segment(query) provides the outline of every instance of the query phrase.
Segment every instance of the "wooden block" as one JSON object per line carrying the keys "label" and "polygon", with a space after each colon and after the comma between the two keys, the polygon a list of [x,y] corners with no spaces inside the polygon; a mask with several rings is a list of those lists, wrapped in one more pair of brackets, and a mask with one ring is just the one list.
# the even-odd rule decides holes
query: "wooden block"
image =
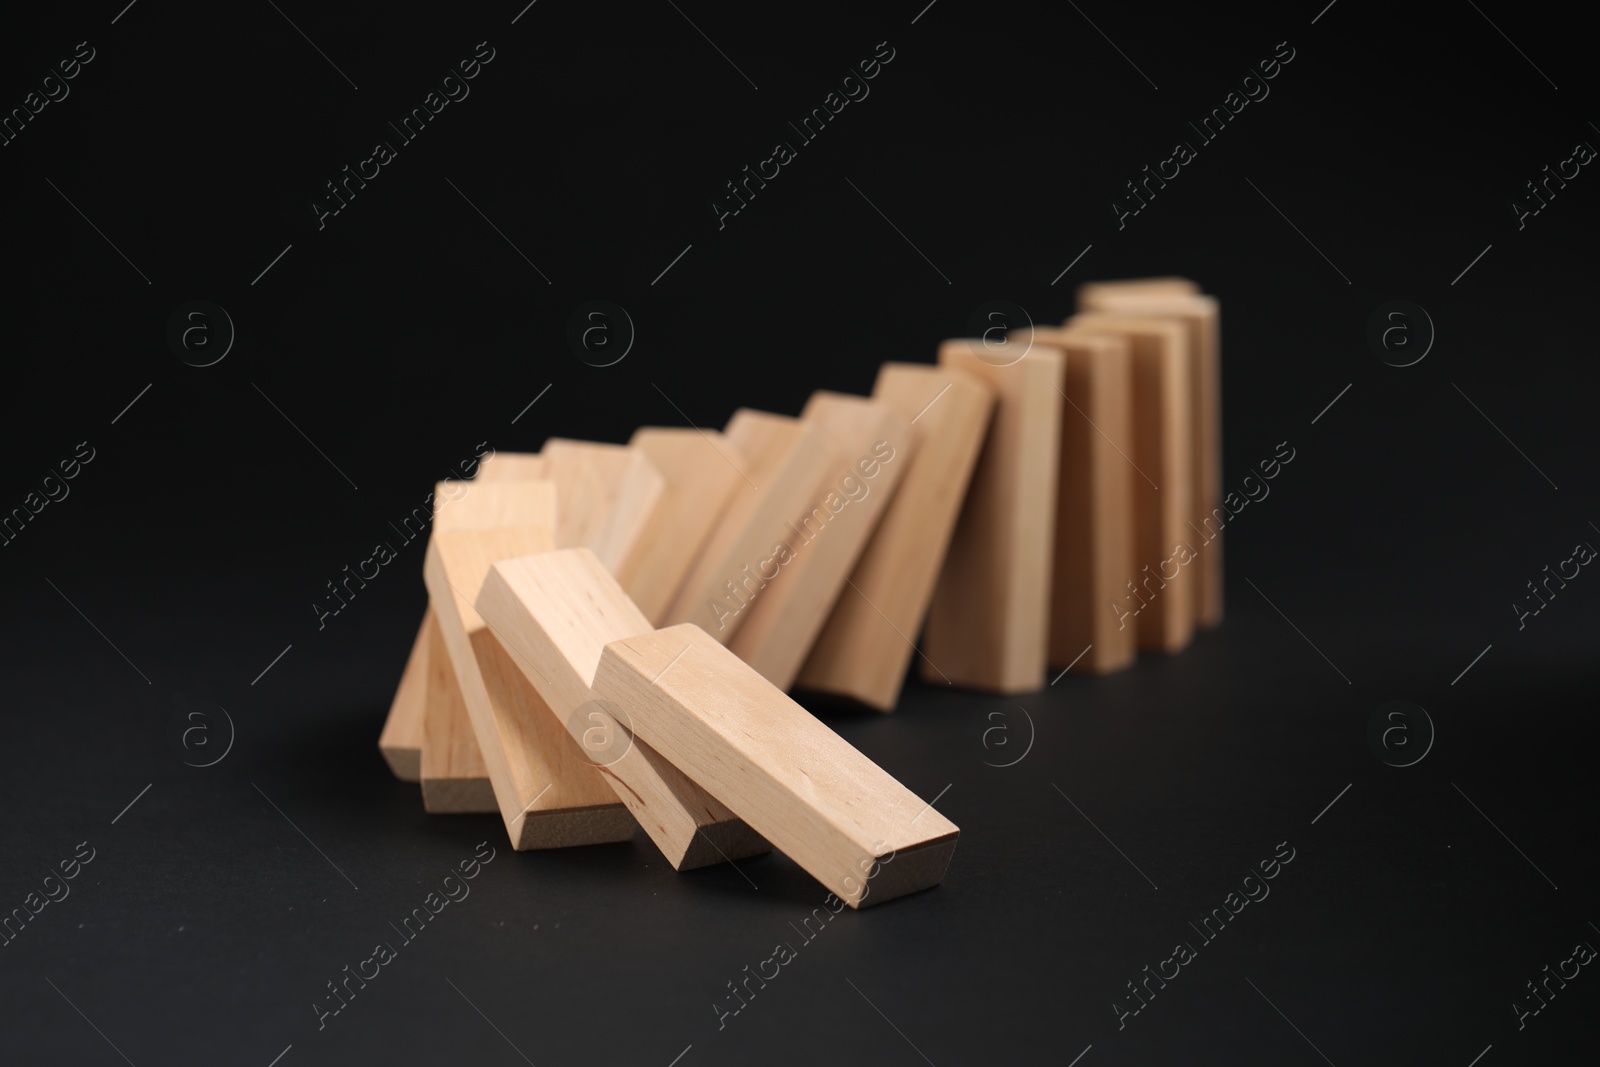
{"label": "wooden block", "polygon": [[746,485],[740,472],[748,464],[721,432],[672,427],[649,427],[636,430],[628,444],[645,454],[666,482],[666,488],[634,546],[613,573],[628,595],[654,625],[662,621],[735,492]]}
{"label": "wooden block", "polygon": [[395,777],[406,782],[420,782],[420,757],[423,739],[423,721],[426,697],[428,634],[436,625],[430,612],[425,614],[405,666],[378,741],[380,750]]}
{"label": "wooden block", "polygon": [[629,710],[637,735],[853,908],[936,885],[943,877],[957,841],[959,829],[699,628],[681,625],[607,644],[594,681],[595,693]]}
{"label": "wooden block", "polygon": [[851,574],[798,677],[799,687],[847,696],[886,712],[894,709],[926,615],[984,437],[993,403],[993,392],[977,378],[959,370],[917,364],[887,363],[880,368],[872,396],[911,427],[914,453],[906,459],[900,485]]}
{"label": "wooden block", "polygon": [[1202,290],[1194,281],[1180,277],[1167,276],[1091,282],[1080,285],[1077,291],[1078,308],[1088,311],[1098,306],[1102,298],[1133,294],[1164,296],[1200,295]]}
{"label": "wooden block", "polygon": [[492,787],[435,614],[430,609],[425,625],[427,633],[424,733],[420,762],[420,778],[424,809],[430,813],[494,813],[499,810]]}
{"label": "wooden block", "polygon": [[941,345],[938,364],[977,376],[995,393],[995,408],[929,611],[922,678],[1003,693],[1038,690],[1045,679],[1063,372],[1061,352],[1042,346],[1003,366],[990,361],[982,340],[950,340]]}
{"label": "wooden block", "polygon": [[819,390],[810,397],[801,418],[818,429],[828,461],[821,479],[814,485],[801,511],[791,518],[769,565],[754,570],[758,582],[742,613],[749,616],[726,646],[780,689],[790,689],[856,563],[892,499],[916,448],[909,422],[878,401]]}
{"label": "wooden block", "polygon": [[1190,451],[1193,468],[1194,503],[1188,526],[1200,539],[1190,543],[1198,550],[1196,604],[1198,625],[1209,628],[1220,624],[1223,616],[1223,550],[1216,515],[1223,514],[1220,327],[1218,303],[1214,298],[1195,294],[1152,293],[1111,288],[1079,303],[1083,309],[1172,318],[1183,322],[1188,329],[1191,366],[1191,417],[1194,436]]}
{"label": "wooden block", "polygon": [[559,506],[556,535],[558,547],[585,547],[591,548],[608,568],[618,569],[641,536],[665,487],[665,481],[642,450],[627,446],[552,438],[543,447],[544,476],[556,484]]}
{"label": "wooden block", "polygon": [[[1127,594],[1123,584],[1134,575],[1134,481],[1141,478],[1132,465],[1132,367],[1129,341],[1121,335],[1038,328],[1031,331],[1031,343],[1059,348],[1066,359],[1052,578],[1048,661],[1052,669],[1073,666],[1080,672],[1105,673],[1131,666],[1137,654],[1137,623],[1118,610]],[[1030,335],[1020,330],[1013,338],[1026,346]]]}
{"label": "wooden block", "polygon": [[765,852],[771,847],[736,816],[632,734],[628,709],[596,698],[590,687],[604,647],[611,641],[650,632],[651,625],[592,552],[581,547],[495,563],[475,605],[576,744],[609,780],[617,795],[677,870],[689,869]]}
{"label": "wooden block", "polygon": [[1133,461],[1142,475],[1134,482],[1136,571],[1123,580],[1122,621],[1136,614],[1139,648],[1174,653],[1187,645],[1193,636],[1195,613],[1194,554],[1186,524],[1193,508],[1193,468],[1189,454],[1193,439],[1191,418],[1189,336],[1183,323],[1164,319],[1086,311],[1067,321],[1069,329],[1118,334],[1129,339],[1133,368]]}
{"label": "wooden block", "polygon": [[[423,570],[446,647],[513,848],[525,849],[628,840],[635,823],[593,764],[588,763],[473,606],[489,569],[495,561],[554,549],[555,489],[549,483],[484,484],[458,502],[501,491],[542,493],[546,507],[542,524],[496,529],[434,529]],[[480,500],[477,506],[499,508],[502,504]]]}
{"label": "wooden block", "polygon": [[818,427],[797,419],[740,408],[724,431],[747,465],[727,507],[665,618],[670,623],[694,623],[726,645],[749,616],[748,605],[761,586],[760,569],[778,561],[778,547],[794,536],[789,526],[812,506],[814,490],[830,466],[831,454]]}
{"label": "wooden block", "polygon": [[544,477],[544,465],[542,457],[536,453],[512,453],[496,452],[481,460],[474,480],[479,482],[536,480]]}

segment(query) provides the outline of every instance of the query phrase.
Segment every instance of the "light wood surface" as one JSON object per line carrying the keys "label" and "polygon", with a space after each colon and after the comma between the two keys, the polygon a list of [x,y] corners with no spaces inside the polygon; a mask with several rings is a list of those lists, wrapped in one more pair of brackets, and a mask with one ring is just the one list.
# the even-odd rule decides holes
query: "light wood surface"
{"label": "light wood surface", "polygon": [[684,870],[766,852],[771,847],[732,813],[631,733],[628,709],[597,698],[590,687],[604,647],[611,641],[652,631],[651,625],[592,552],[579,548],[496,562],[477,599],[477,608],[508,649],[523,672],[581,750],[609,781],[615,792],[675,869]]}
{"label": "light wood surface", "polygon": [[1223,615],[1223,545],[1217,515],[1223,513],[1220,324],[1218,303],[1214,298],[1190,293],[1156,293],[1112,287],[1091,296],[1090,302],[1080,304],[1084,309],[1173,318],[1183,322],[1188,329],[1191,366],[1191,419],[1194,436],[1190,452],[1193,466],[1194,506],[1188,521],[1193,536],[1190,543],[1200,555],[1195,563],[1197,624],[1208,629],[1221,623]]}
{"label": "light wood surface", "polygon": [[540,454],[544,461],[544,476],[556,484],[559,506],[556,536],[558,547],[588,547],[612,570],[619,568],[639,540],[665,488],[665,481],[641,449],[621,445],[553,438],[546,442]]}
{"label": "light wood surface", "polygon": [[1077,293],[1077,304],[1080,309],[1088,310],[1098,305],[1102,298],[1137,294],[1161,296],[1199,295],[1202,291],[1199,285],[1190,279],[1172,276],[1087,282],[1079,286]]}
{"label": "light wood surface", "polygon": [[872,396],[911,427],[913,454],[894,460],[905,464],[899,487],[850,575],[799,675],[799,687],[847,696],[884,712],[894,709],[926,615],[984,437],[993,403],[993,392],[979,379],[962,371],[919,364],[887,363],[880,368]]}
{"label": "light wood surface", "polygon": [[1129,340],[1118,334],[1096,334],[1085,331],[1037,328],[1031,332],[1032,343],[1060,348],[1066,358],[1049,638],[1050,669],[1104,674],[1133,664],[1137,648],[1137,622],[1116,610],[1126,595],[1122,584],[1135,573],[1133,482],[1141,477],[1132,467],[1132,369]]}
{"label": "light wood surface", "polygon": [[666,617],[668,623],[695,623],[723,644],[730,642],[750,615],[748,605],[759,599],[762,581],[758,573],[766,561],[780,557],[776,547],[794,537],[788,525],[811,507],[814,490],[829,467],[831,454],[818,428],[799,419],[740,408],[723,431],[746,464],[741,480]]}
{"label": "light wood surface", "polygon": [[727,646],[781,690],[790,688],[880,519],[893,500],[903,474],[916,452],[909,419],[898,416],[887,405],[860,397],[819,390],[810,397],[800,417],[818,430],[828,462],[801,511],[791,519],[782,542],[789,551],[756,574],[764,583],[745,611],[749,616]]}
{"label": "light wood surface", "polygon": [[939,350],[939,365],[964,371],[982,380],[995,394],[995,408],[929,611],[921,675],[925,680],[1005,693],[1033,691],[1044,687],[1058,470],[1064,362],[1059,350],[1039,345],[1004,367],[989,361],[981,340],[947,340]]}
{"label": "light wood surface", "polygon": [[672,427],[645,427],[635,432],[628,443],[646,456],[662,476],[666,487],[641,535],[613,573],[646,618],[657,624],[662,621],[735,492],[746,485],[739,471],[747,465],[731,442],[719,431]]}
{"label": "light wood surface", "polygon": [[396,778],[409,782],[420,782],[420,758],[424,731],[423,720],[425,710],[428,643],[427,638],[431,626],[436,627],[430,612],[425,614],[402,672],[401,678],[379,737],[379,749]]}
{"label": "light wood surface", "polygon": [[540,479],[544,477],[544,461],[538,453],[516,453],[496,452],[480,461],[479,467],[474,481],[480,482],[499,481],[520,481]]}
{"label": "light wood surface", "polygon": [[427,622],[426,677],[426,704],[420,764],[423,805],[427,812],[467,814],[496,813],[499,809],[435,614],[430,609]]}
{"label": "light wood surface", "polygon": [[1119,615],[1119,620],[1136,621],[1140,649],[1176,653],[1192,640],[1195,619],[1196,555],[1187,525],[1193,502],[1191,367],[1188,330],[1183,323],[1167,319],[1085,311],[1067,321],[1067,328],[1125,336],[1129,341],[1133,367],[1133,461],[1142,475],[1133,483],[1135,507],[1135,572],[1123,579],[1121,604],[1134,616]]}
{"label": "light wood surface", "polygon": [[682,625],[607,644],[593,686],[599,695],[629,709],[636,734],[852,907],[875,903],[936,884],[943,878],[959,833],[957,827],[696,626]]}
{"label": "light wood surface", "polygon": [[541,848],[631,839],[635,823],[595,767],[588,763],[473,606],[490,567],[498,560],[553,550],[556,507],[554,486],[546,482],[483,484],[457,503],[499,491],[541,493],[546,505],[542,524],[496,529],[436,529],[428,547],[424,575],[449,655],[510,841],[516,849]]}

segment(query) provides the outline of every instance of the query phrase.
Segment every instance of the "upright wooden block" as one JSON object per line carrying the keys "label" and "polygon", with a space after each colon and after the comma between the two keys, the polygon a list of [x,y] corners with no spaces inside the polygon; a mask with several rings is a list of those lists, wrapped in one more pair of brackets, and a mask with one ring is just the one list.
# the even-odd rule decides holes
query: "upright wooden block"
{"label": "upright wooden block", "polygon": [[559,547],[589,547],[609,569],[619,568],[641,536],[665,488],[665,482],[643,451],[629,446],[552,438],[543,447],[544,476],[557,485],[559,515],[556,536]]}
{"label": "upright wooden block", "polygon": [[420,761],[420,778],[424,809],[430,813],[496,813],[499,809],[435,613],[430,610],[427,621],[426,674],[426,711]]}
{"label": "upright wooden block", "polygon": [[856,563],[895,494],[903,473],[916,453],[910,422],[876,401],[821,390],[811,395],[801,417],[819,430],[829,462],[801,512],[791,519],[770,566],[755,571],[760,584],[750,594],[745,621],[727,647],[780,689],[790,689]]}
{"label": "upright wooden block", "polygon": [[960,370],[916,364],[886,363],[880,368],[872,397],[906,422],[912,432],[914,453],[906,458],[900,485],[838,598],[798,677],[799,687],[848,696],[882,711],[893,711],[926,614],[982,443],[993,404],[993,392],[979,379]]}
{"label": "upright wooden block", "polygon": [[1140,295],[1163,296],[1200,295],[1202,290],[1194,281],[1180,277],[1166,276],[1091,282],[1081,284],[1077,291],[1078,307],[1087,310],[1097,307],[1103,298],[1136,294]]}
{"label": "upright wooden block", "polygon": [[758,572],[771,567],[782,554],[780,547],[794,536],[789,526],[811,507],[814,491],[829,468],[831,453],[818,427],[797,419],[741,408],[730,421],[724,432],[748,465],[724,513],[666,615],[668,623],[693,623],[726,645],[750,615],[748,605],[763,583]]}
{"label": "upright wooden block", "polygon": [[1194,436],[1190,451],[1193,468],[1194,512],[1187,521],[1199,540],[1190,541],[1200,555],[1195,564],[1197,624],[1208,628],[1221,624],[1223,613],[1223,548],[1215,516],[1222,513],[1223,482],[1222,477],[1221,379],[1219,307],[1215,298],[1191,293],[1156,293],[1107,287],[1079,305],[1087,310],[1172,318],[1183,322],[1188,329],[1191,366],[1191,417]]}
{"label": "upright wooden block", "polygon": [[1086,311],[1068,320],[1067,328],[1127,337],[1133,364],[1133,460],[1144,476],[1134,481],[1137,571],[1125,579],[1119,622],[1136,617],[1140,649],[1170,652],[1181,650],[1192,639],[1195,616],[1194,554],[1187,546],[1191,539],[1186,524],[1192,512],[1193,484],[1189,335],[1184,324],[1172,320]]}
{"label": "upright wooden block", "polygon": [[420,761],[424,730],[423,726],[426,695],[428,640],[430,628],[437,628],[430,611],[424,615],[379,738],[379,748],[396,779],[409,782],[420,782]]}
{"label": "upright wooden block", "polygon": [[980,340],[950,340],[940,347],[939,364],[979,377],[997,397],[988,431],[930,608],[921,674],[924,679],[1003,693],[1032,691],[1043,687],[1045,679],[1063,372],[1061,352],[1042,345],[1004,366],[994,363]]}
{"label": "upright wooden block", "polygon": [[733,814],[630,732],[628,709],[596,700],[590,686],[607,642],[650,632],[652,626],[596,557],[582,547],[497,562],[491,570],[477,599],[477,608],[515,658],[522,671],[577,744],[608,779],[616,793],[676,869],[683,870],[765,852],[771,847]]}
{"label": "upright wooden block", "polygon": [[[1134,576],[1134,481],[1141,478],[1132,465],[1132,370],[1129,340],[1120,335],[1038,328],[1031,331],[1031,344],[1057,347],[1066,359],[1050,612],[1049,663],[1052,669],[1073,666],[1086,673],[1105,673],[1130,666],[1137,655],[1137,626],[1120,607],[1127,594],[1123,584]],[[1027,345],[1029,334],[1019,331],[1013,338]]]}
{"label": "upright wooden block", "polygon": [[[424,574],[451,663],[502,815],[514,848],[523,849],[628,840],[635,824],[596,768],[587,762],[473,606],[489,569],[496,560],[554,549],[555,504],[554,487],[546,483],[476,484],[472,495],[506,492],[542,494],[545,508],[542,524],[497,528],[436,529],[428,547]],[[500,503],[480,500],[477,506],[500,508]]]}
{"label": "upright wooden block", "polygon": [[635,432],[628,443],[646,456],[665,480],[666,488],[634,546],[613,573],[643,614],[655,624],[662,621],[735,492],[747,486],[740,471],[748,464],[721,432],[673,427],[644,427]]}
{"label": "upright wooden block", "polygon": [[852,907],[878,902],[937,884],[943,877],[956,844],[959,829],[696,626],[682,625],[607,644],[593,684],[597,694],[629,710],[636,734]]}
{"label": "upright wooden block", "polygon": [[544,460],[538,453],[514,453],[496,452],[480,461],[475,480],[479,482],[502,481],[525,481],[544,478]]}

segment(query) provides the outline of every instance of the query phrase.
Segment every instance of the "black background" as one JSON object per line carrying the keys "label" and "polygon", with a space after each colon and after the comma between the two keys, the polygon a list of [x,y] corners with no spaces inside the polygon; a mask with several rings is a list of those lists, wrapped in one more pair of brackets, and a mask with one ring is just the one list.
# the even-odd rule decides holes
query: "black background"
{"label": "black background", "polygon": [[[877,1063],[1438,1063],[1550,1063],[1590,1046],[1600,981],[1585,970],[1519,1032],[1511,1001],[1598,929],[1592,771],[1599,591],[1586,570],[1519,631],[1513,602],[1596,528],[1590,167],[1519,231],[1510,200],[1581,140],[1598,141],[1588,38],[1554,11],[1506,5],[1174,5],[772,5],[536,3],[410,9],[112,2],[8,24],[0,48],[6,110],[84,39],[97,56],[0,156],[5,202],[6,512],[85,439],[96,457],[1,553],[5,607],[0,908],[10,911],[85,839],[97,857],[0,955],[0,1062],[270,1063],[410,1062]],[[882,360],[925,360],[987,300],[1012,300],[1045,324],[1067,316],[1079,281],[1169,272],[1197,278],[1224,306],[1226,482],[1232,489],[1284,440],[1297,456],[1227,530],[1229,619],[1182,654],[1010,700],[911,684],[893,717],[820,709],[832,726],[963,828],[942,887],[837,920],[722,1030],[712,1006],[823,898],[822,888],[779,855],[677,876],[648,842],[514,855],[496,817],[430,817],[381,762],[374,741],[424,603],[419,542],[319,631],[313,601],[480,444],[531,451],[550,435],[621,441],[639,424],[721,426],[737,405],[793,414],[817,387],[866,393]],[[1284,40],[1295,52],[1270,89],[1120,231],[1108,203]],[[484,839],[498,854],[457,903],[320,1032],[311,1004]],[[309,202],[485,39],[496,57],[426,131],[320,231]],[[1296,852],[1273,886],[1121,1031],[1112,1004],[1283,840]],[[724,230],[708,204],[884,40],[896,57]],[[1372,310],[1397,298],[1426,307],[1438,341],[1416,366],[1385,366],[1364,341]],[[594,297],[626,307],[638,339],[618,365],[586,366],[565,342],[572,311]],[[220,364],[189,367],[166,344],[168,317],[194,298],[225,306],[238,338]],[[1366,742],[1373,709],[1400,698],[1427,708],[1438,737],[1415,766],[1386,767]],[[194,702],[227,709],[235,744],[212,768],[185,766],[169,725]]]}

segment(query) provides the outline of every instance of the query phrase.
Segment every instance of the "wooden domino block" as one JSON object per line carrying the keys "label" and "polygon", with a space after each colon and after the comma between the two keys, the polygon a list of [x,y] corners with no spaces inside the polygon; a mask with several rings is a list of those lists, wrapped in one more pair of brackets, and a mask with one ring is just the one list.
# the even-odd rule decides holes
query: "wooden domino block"
{"label": "wooden domino block", "polygon": [[426,667],[424,732],[420,758],[420,779],[424,809],[430,813],[492,814],[499,810],[484,761],[480,752],[436,615],[430,609],[426,622]]}
{"label": "wooden domino block", "polygon": [[1137,638],[1140,649],[1169,652],[1181,650],[1192,639],[1195,616],[1195,553],[1187,546],[1192,537],[1186,530],[1193,502],[1191,371],[1188,330],[1182,323],[1165,319],[1085,311],[1068,320],[1067,328],[1127,337],[1133,366],[1133,460],[1141,476],[1134,482],[1136,571],[1124,579],[1122,603],[1126,613],[1118,615],[1119,622],[1137,620]]}
{"label": "wooden domino block", "polygon": [[1199,539],[1189,542],[1198,551],[1196,605],[1198,625],[1209,628],[1221,624],[1223,613],[1223,551],[1219,528],[1210,533],[1206,527],[1222,509],[1221,373],[1219,307],[1215,298],[1191,293],[1156,293],[1112,287],[1091,294],[1086,303],[1080,295],[1080,307],[1090,310],[1173,318],[1184,323],[1189,332],[1193,442],[1189,449],[1193,466],[1194,512],[1189,518],[1189,526]]}
{"label": "wooden domino block", "polygon": [[642,450],[628,446],[551,438],[541,452],[545,477],[556,484],[559,506],[556,540],[559,547],[588,547],[611,569],[619,568],[641,536],[665,487],[665,481]]}
{"label": "wooden domino block", "polygon": [[1090,282],[1080,285],[1077,291],[1078,306],[1085,310],[1097,308],[1103,298],[1134,294],[1160,296],[1201,295],[1201,288],[1194,282],[1186,278],[1167,276]]}
{"label": "wooden domino block", "polygon": [[481,460],[474,480],[479,482],[536,480],[544,477],[544,461],[538,453],[514,453],[496,452]]}
{"label": "wooden domino block", "polygon": [[[446,647],[501,814],[514,848],[525,849],[628,840],[635,822],[593,765],[588,763],[473,606],[488,571],[495,561],[554,549],[555,488],[547,482],[474,483],[472,492],[455,503],[477,498],[473,507],[493,511],[510,510],[513,505],[481,497],[500,493],[533,494],[542,499],[542,521],[509,528],[434,528],[423,571]],[[452,521],[465,523],[469,513],[463,510]],[[436,497],[446,497],[448,487],[441,485]]]}
{"label": "wooden domino block", "polygon": [[1013,335],[1020,344],[1051,345],[1065,355],[1065,374],[1049,634],[1049,663],[1052,669],[1072,667],[1086,673],[1104,673],[1128,667],[1136,659],[1137,624],[1117,609],[1127,595],[1123,584],[1135,575],[1133,482],[1141,477],[1132,467],[1132,369],[1129,341],[1121,335],[1039,328]]}
{"label": "wooden domino block", "polygon": [[398,686],[379,738],[379,749],[396,778],[409,782],[420,782],[420,761],[424,730],[423,722],[426,697],[428,638],[430,628],[437,628],[430,612],[425,615],[407,660]]}
{"label": "wooden domino block", "polygon": [[847,696],[882,711],[894,710],[957,519],[983,441],[993,403],[993,393],[981,380],[962,371],[917,364],[885,363],[879,371],[872,397],[906,422],[912,429],[914,454],[906,459],[900,485],[850,576],[799,675],[799,687]]}
{"label": "wooden domino block", "polygon": [[915,457],[915,443],[908,419],[898,416],[886,405],[864,398],[819,390],[811,396],[800,418],[818,429],[829,462],[802,510],[791,519],[780,543],[784,548],[767,568],[757,570],[758,585],[745,608],[747,619],[728,643],[729,648],[780,689],[790,689],[860,555],[894,496],[905,469]]}
{"label": "wooden domino block", "polygon": [[724,513],[665,617],[669,623],[694,623],[726,645],[749,616],[748,604],[761,587],[760,571],[775,564],[780,555],[777,547],[795,537],[788,526],[813,505],[813,493],[828,469],[832,455],[818,427],[798,419],[741,408],[732,418],[724,432],[747,464]]}
{"label": "wooden domino block", "polygon": [[992,389],[997,399],[986,437],[929,611],[921,676],[926,680],[1006,693],[1037,690],[1045,684],[1049,607],[1064,368],[1061,353],[1044,345],[1027,351],[1019,360],[999,365],[981,340],[950,340],[941,345],[938,364],[976,376]]}
{"label": "wooden domino block", "polygon": [[689,869],[769,851],[770,846],[737,817],[630,732],[628,708],[596,700],[590,686],[606,643],[652,631],[649,622],[591,551],[579,548],[496,562],[486,580],[475,605],[571,737],[609,780],[618,796],[677,870]]}
{"label": "wooden domino block", "polygon": [[594,680],[595,693],[629,710],[637,735],[853,908],[936,885],[943,877],[958,839],[958,828],[696,626],[680,625],[607,644]]}
{"label": "wooden domino block", "polygon": [[730,441],[718,431],[703,431],[688,427],[648,427],[637,430],[628,443],[645,455],[665,480],[666,488],[634,546],[613,574],[644,615],[654,624],[662,621],[735,492],[746,485],[740,472],[747,464]]}

